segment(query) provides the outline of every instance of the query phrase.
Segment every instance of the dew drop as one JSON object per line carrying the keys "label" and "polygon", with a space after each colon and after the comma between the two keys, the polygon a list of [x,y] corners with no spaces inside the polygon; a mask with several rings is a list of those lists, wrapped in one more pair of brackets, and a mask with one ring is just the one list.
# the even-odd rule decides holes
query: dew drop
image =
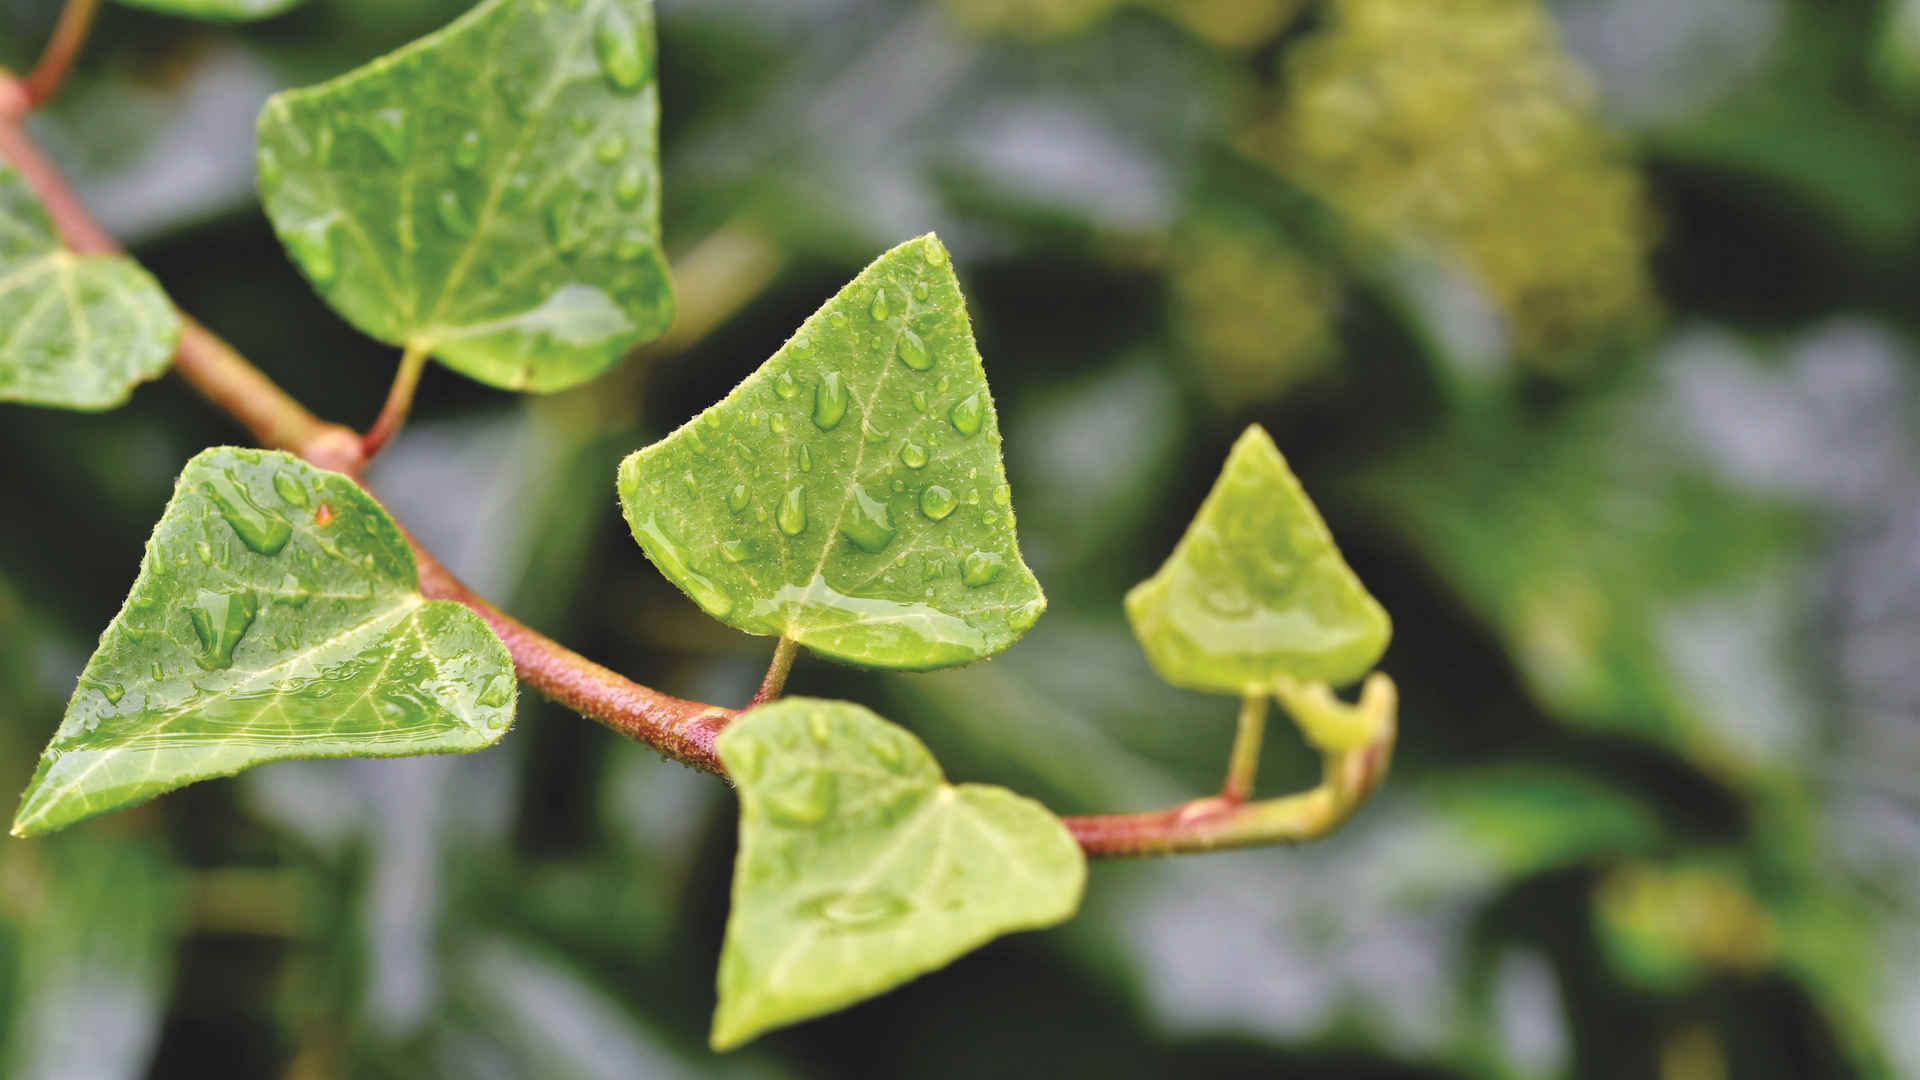
{"label": "dew drop", "polygon": [[934,266],[944,266],[948,261],[947,251],[937,238],[930,234],[923,241],[923,255],[927,263]]}
{"label": "dew drop", "polygon": [[804,486],[795,486],[785,494],[775,515],[777,524],[781,531],[787,535],[796,537],[802,534],[807,527],[806,496]]}
{"label": "dew drop", "polygon": [[771,433],[783,435],[788,431],[788,422],[786,416],[780,413],[773,413],[768,415],[768,426]]}
{"label": "dew drop", "polygon": [[285,502],[298,507],[308,506],[308,495],[300,481],[288,471],[275,471],[272,482],[276,492]]}
{"label": "dew drop", "polygon": [[750,552],[748,547],[744,541],[736,538],[723,542],[720,546],[721,554],[726,561],[732,564],[738,564],[746,561]]}
{"label": "dew drop", "polygon": [[838,372],[826,372],[816,385],[814,407],[812,417],[814,424],[822,430],[831,430],[839,424],[847,409],[847,390]]}
{"label": "dew drop", "polygon": [[214,503],[223,518],[246,547],[261,555],[274,556],[284,549],[292,534],[291,524],[278,514],[260,507],[241,483],[230,475],[215,478],[202,485],[202,490]]}
{"label": "dew drop", "polygon": [[378,145],[391,164],[404,164],[410,153],[410,125],[406,111],[396,106],[377,110],[368,115],[365,121],[365,129]]}
{"label": "dew drop", "polygon": [[919,469],[925,467],[929,459],[925,448],[916,443],[909,441],[902,445],[899,453],[899,457],[902,463],[911,469]]}
{"label": "dew drop", "polygon": [[326,290],[338,277],[338,261],[334,238],[335,217],[327,216],[281,233],[283,242],[317,287]]}
{"label": "dew drop", "polygon": [[872,318],[879,322],[887,319],[890,313],[885,288],[877,288],[869,310]]}
{"label": "dew drop", "polygon": [[775,377],[773,385],[776,395],[783,400],[794,398],[798,391],[798,386],[790,373],[782,371]]}
{"label": "dew drop", "polygon": [[461,169],[471,171],[480,165],[484,156],[485,145],[483,135],[476,129],[469,129],[456,141],[452,154],[453,162]]}
{"label": "dew drop", "polygon": [[1016,633],[1023,633],[1033,626],[1045,609],[1045,599],[1035,599],[1027,604],[1008,613],[1006,618],[1010,629]]}
{"label": "dew drop", "polygon": [[928,413],[931,407],[930,400],[925,390],[914,390],[911,395],[911,403],[923,415]]}
{"label": "dew drop", "polygon": [[955,404],[950,411],[949,418],[953,427],[963,435],[971,436],[980,430],[984,415],[984,405],[979,393],[974,393]]}
{"label": "dew drop", "polygon": [[457,237],[466,237],[474,231],[474,222],[467,212],[458,194],[450,189],[440,191],[436,199],[435,208],[438,219],[444,229],[449,233]]}
{"label": "dew drop", "polygon": [[750,501],[750,494],[746,485],[742,483],[734,486],[728,494],[727,503],[730,511],[737,515],[746,509]]}
{"label": "dew drop", "polygon": [[509,704],[513,696],[513,679],[503,675],[497,675],[492,678],[477,699],[477,705],[496,708]]}
{"label": "dew drop", "polygon": [[797,455],[797,463],[801,472],[810,472],[813,466],[813,462],[809,447],[802,445],[799,449]]}
{"label": "dew drop", "polygon": [[933,367],[934,360],[925,343],[913,330],[909,329],[903,331],[898,341],[896,352],[899,359],[905,366],[916,371],[926,371]]}
{"label": "dew drop", "polygon": [[925,281],[920,281],[915,284],[913,291],[915,298],[921,300],[927,300],[931,292],[928,285]]}
{"label": "dew drop", "polygon": [[967,587],[976,588],[987,586],[997,579],[1004,565],[1003,559],[997,554],[984,551],[974,551],[965,557],[962,566],[962,580]]}
{"label": "dew drop", "polygon": [[946,519],[956,508],[958,501],[951,490],[935,483],[923,489],[919,498],[919,506],[924,515],[935,522]]}
{"label": "dew drop", "polygon": [[310,599],[310,593],[292,573],[283,574],[279,587],[278,602],[294,608],[303,608]]}
{"label": "dew drop", "polygon": [[80,685],[99,691],[106,699],[109,704],[116,704],[124,698],[125,689],[123,685],[115,682],[87,679],[82,679]]}
{"label": "dew drop", "polygon": [[623,134],[613,133],[599,140],[594,147],[594,155],[602,163],[611,164],[625,156],[629,148],[628,140]]}
{"label": "dew drop", "polygon": [[811,354],[813,347],[812,337],[802,332],[792,340],[792,347],[796,355],[805,356]]}
{"label": "dew drop", "polygon": [[251,590],[241,590],[229,593],[200,590],[193,603],[188,606],[188,614],[200,646],[200,653],[195,660],[205,670],[223,670],[233,667],[235,649],[258,615],[258,599]]}
{"label": "dew drop", "polygon": [[638,28],[620,7],[610,7],[603,16],[594,34],[595,51],[602,70],[610,84],[618,91],[633,92],[641,86],[648,74],[648,61]]}
{"label": "dew drop", "polygon": [[855,546],[869,553],[878,553],[886,548],[896,534],[886,504],[872,498],[860,484],[856,483],[851,486],[851,497],[841,529],[842,534]]}
{"label": "dew drop", "polygon": [[646,178],[640,167],[634,166],[622,172],[615,182],[614,195],[621,206],[631,209],[637,206],[646,189]]}
{"label": "dew drop", "polygon": [[912,910],[912,904],[906,899],[891,892],[877,889],[833,895],[817,899],[804,906],[807,911],[816,912],[828,922],[845,929],[871,929],[897,922]]}

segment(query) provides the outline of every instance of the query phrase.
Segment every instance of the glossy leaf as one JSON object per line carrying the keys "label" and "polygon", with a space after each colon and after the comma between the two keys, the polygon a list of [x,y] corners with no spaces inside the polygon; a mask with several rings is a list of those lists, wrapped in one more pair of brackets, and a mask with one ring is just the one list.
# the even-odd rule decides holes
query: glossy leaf
{"label": "glossy leaf", "polygon": [[361,330],[387,343],[424,348],[447,365],[484,383],[511,389],[554,391],[588,380],[615,364],[626,349],[664,331],[674,308],[658,229],[657,92],[653,79],[652,10],[647,0],[582,0],[578,4],[489,0],[446,28],[371,64],[316,87],[276,94],[260,116],[259,173],[265,207],[289,253],[332,305]]}
{"label": "glossy leaf", "polygon": [[1220,477],[1170,558],[1153,577],[1130,590],[1125,605],[1136,635],[1160,676],[1181,687],[1224,693],[1263,690],[1282,677],[1307,682],[1348,683],[1371,669],[1384,651],[1391,633],[1389,618],[1344,562],[1325,524],[1267,433],[1255,424],[1236,441]]}
{"label": "glossy leaf", "polygon": [[721,736],[717,746],[741,799],[740,841],[711,1042],[718,1050],[737,1046],[762,1032],[862,1000],[939,967],[1002,933],[1057,924],[1077,910],[1085,880],[1085,856],[1060,821],[1037,803],[994,786],[949,784],[920,740],[858,705],[807,699],[790,699],[746,713]]}
{"label": "glossy leaf", "polygon": [[244,21],[264,18],[286,12],[305,0],[119,0],[123,4],[169,14],[214,21]]}
{"label": "glossy leaf", "polygon": [[1018,547],[997,421],[961,294],[945,249],[931,233],[885,253],[815,314],[779,352],[720,402],[666,438],[623,461],[618,486],[628,524],[651,560],[709,614],[749,633],[785,635],[824,655],[866,666],[925,669],[968,663],[1002,650],[1025,632],[1045,608],[1044,598]]}
{"label": "glossy leaf", "polygon": [[77,255],[63,247],[51,218],[17,169],[0,163],[0,400],[85,410],[104,410],[124,403],[134,386],[164,372],[179,341],[180,323],[173,306],[152,277],[126,256]]}
{"label": "glossy leaf", "polygon": [[497,741],[511,722],[516,691],[511,658],[483,621],[459,604],[421,597],[413,554],[388,514],[350,479],[278,453],[215,447],[190,461],[157,528],[125,606],[105,631],[23,798],[13,826],[17,836],[46,832],[199,780],[286,758],[405,755],[478,750]]}

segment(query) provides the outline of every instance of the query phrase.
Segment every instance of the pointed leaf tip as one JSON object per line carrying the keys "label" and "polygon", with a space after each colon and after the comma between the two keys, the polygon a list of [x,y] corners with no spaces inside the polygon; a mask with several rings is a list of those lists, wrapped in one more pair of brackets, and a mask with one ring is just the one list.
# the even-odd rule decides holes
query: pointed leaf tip
{"label": "pointed leaf tip", "polygon": [[948,784],[926,747],[910,734],[856,704],[796,698],[753,710],[733,722],[716,747],[738,787],[741,805],[740,838],[711,1039],[714,1049],[731,1049],[769,1030],[861,1001],[941,966],[1004,933],[1053,925],[1071,916],[1080,903],[1086,875],[1084,854],[1063,824],[1037,803],[993,786]]}
{"label": "pointed leaf tip", "polygon": [[390,516],[350,479],[278,453],[215,447],[189,461],[156,529],[126,604],[104,632],[16,813],[14,835],[45,833],[201,779],[229,775],[259,763],[299,757],[390,756],[475,750],[495,743],[511,723],[516,692],[511,657],[486,624],[462,605],[421,597],[413,555]]}
{"label": "pointed leaf tip", "polygon": [[1157,671],[1171,683],[1192,689],[1233,694],[1263,690],[1281,677],[1307,682],[1349,683],[1372,668],[1384,651],[1392,632],[1388,616],[1347,566],[1325,524],[1265,429],[1254,424],[1236,441],[1222,473],[1171,556],[1156,574],[1129,592],[1125,606],[1135,634]]}
{"label": "pointed leaf tip", "polygon": [[1023,635],[1045,609],[1045,598],[1019,550],[995,412],[960,291],[944,247],[929,233],[885,253],[810,318],[776,354],[721,401],[666,438],[624,460],[618,474],[619,497],[636,540],[662,572],[712,616],[749,633],[783,635],[833,659],[875,667],[929,669],[968,663],[999,652]]}
{"label": "pointed leaf tip", "polygon": [[551,392],[587,381],[615,365],[632,345],[657,337],[672,322],[673,300],[659,231],[658,100],[654,77],[653,13],[649,0],[486,0],[446,28],[328,83],[275,95],[260,114],[258,167],[264,205],[284,246],[331,305],[361,330],[391,345],[425,345],[438,360],[478,381],[508,389]]}

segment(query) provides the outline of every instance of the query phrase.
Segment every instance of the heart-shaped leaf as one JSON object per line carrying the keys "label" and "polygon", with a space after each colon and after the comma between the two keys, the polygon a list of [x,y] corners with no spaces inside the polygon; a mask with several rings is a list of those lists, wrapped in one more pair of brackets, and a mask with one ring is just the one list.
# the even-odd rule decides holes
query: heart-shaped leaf
{"label": "heart-shaped leaf", "polygon": [[214,21],[244,21],[264,18],[279,14],[296,6],[305,0],[119,0],[122,4],[169,14]]}
{"label": "heart-shaped leaf", "polygon": [[1085,878],[1085,856],[1063,824],[1041,805],[998,787],[948,784],[928,750],[911,734],[855,704],[796,698],[755,709],[739,718],[718,738],[717,751],[740,790],[740,845],[720,970],[712,1042],[716,1050],[737,1046],[762,1032],[862,1000],[937,968],[1003,933],[1052,925],[1069,918],[1079,905]]}
{"label": "heart-shaped leaf", "polygon": [[1263,692],[1281,677],[1307,682],[1349,683],[1372,668],[1386,648],[1392,629],[1387,615],[1344,562],[1324,522],[1264,429],[1254,424],[1236,442],[1221,475],[1172,555],[1155,575],[1128,592],[1126,608],[1135,633],[1161,677],[1178,686],[1223,693]]}
{"label": "heart-shaped leaf", "polygon": [[588,380],[615,364],[628,347],[662,333],[672,319],[672,296],[658,230],[657,93],[653,77],[652,9],[648,0],[488,0],[448,27],[362,68],[316,87],[282,93],[269,100],[260,119],[259,179],[267,213],[292,257],[333,306],[360,329],[384,342],[427,350],[447,365],[485,383],[511,389],[554,391]]}
{"label": "heart-shaped leaf", "polygon": [[189,462],[156,529],[126,604],[105,632],[21,802],[13,827],[16,836],[43,833],[196,781],[287,758],[403,755],[468,751],[492,745],[510,725],[516,693],[511,657],[481,618],[457,603],[423,599],[411,550],[386,512],[350,479],[279,453],[215,447]]}
{"label": "heart-shaped leaf", "polygon": [[1019,552],[994,409],[961,295],[944,247],[930,234],[885,253],[815,314],[777,354],[718,403],[665,439],[626,458],[619,471],[619,495],[635,538],[657,566],[712,616],[749,633],[784,635],[824,655],[862,665],[927,670],[974,661],[1003,649],[1028,629],[1044,609],[1044,597]]}
{"label": "heart-shaped leaf", "polygon": [[104,410],[124,403],[135,386],[164,372],[179,342],[180,320],[172,305],[153,278],[128,257],[75,254],[63,247],[50,217],[17,169],[0,163],[0,399],[83,410]]}

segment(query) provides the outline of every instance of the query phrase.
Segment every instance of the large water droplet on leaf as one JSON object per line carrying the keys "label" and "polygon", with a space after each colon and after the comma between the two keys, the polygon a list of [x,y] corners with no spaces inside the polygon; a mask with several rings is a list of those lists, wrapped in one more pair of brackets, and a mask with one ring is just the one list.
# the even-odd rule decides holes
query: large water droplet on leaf
{"label": "large water droplet on leaf", "polygon": [[203,669],[222,670],[233,667],[235,649],[258,615],[258,598],[251,590],[245,590],[223,593],[202,589],[188,608],[188,614],[201,649],[196,660]]}
{"label": "large water droplet on leaf", "polygon": [[869,553],[879,553],[890,543],[896,531],[890,520],[886,505],[871,498],[860,484],[856,483],[851,486],[851,497],[841,528],[842,534],[857,547]]}
{"label": "large water droplet on leaf", "polygon": [[958,505],[958,501],[952,491],[942,485],[934,484],[923,489],[919,498],[920,509],[931,521],[941,521],[950,515]]}
{"label": "large water droplet on leaf", "polygon": [[950,411],[949,418],[954,428],[964,435],[971,436],[980,430],[984,415],[985,407],[979,393],[969,395],[956,403]]}
{"label": "large water droplet on leaf", "polygon": [[927,371],[934,365],[934,360],[923,340],[913,331],[909,329],[902,332],[896,348],[897,356],[904,365],[913,370],[920,371]]}
{"label": "large water droplet on leaf", "polygon": [[228,474],[216,477],[203,484],[202,489],[214,503],[225,520],[246,547],[260,555],[275,556],[285,547],[292,535],[291,524],[278,514],[258,506],[242,484]]}
{"label": "large water droplet on leaf", "polygon": [[990,584],[997,579],[1004,565],[1004,560],[997,554],[984,551],[974,551],[966,556],[962,565],[962,577],[966,586],[975,588],[982,587]]}
{"label": "large water droplet on leaf", "polygon": [[797,536],[804,532],[807,526],[806,495],[804,487],[795,486],[784,495],[776,514],[776,521],[781,531],[789,536]]}
{"label": "large water droplet on leaf", "polygon": [[839,424],[847,411],[847,390],[838,372],[826,372],[820,379],[815,388],[815,400],[812,418],[815,425],[822,430],[831,430]]}
{"label": "large water droplet on leaf", "polygon": [[409,155],[411,147],[410,125],[408,115],[405,110],[395,107],[377,109],[366,117],[365,128],[392,164],[404,164]]}
{"label": "large water droplet on leaf", "polygon": [[630,92],[638,90],[646,79],[649,72],[648,57],[639,30],[626,12],[617,7],[610,7],[603,15],[594,35],[594,48],[602,70],[608,81],[617,91]]}

